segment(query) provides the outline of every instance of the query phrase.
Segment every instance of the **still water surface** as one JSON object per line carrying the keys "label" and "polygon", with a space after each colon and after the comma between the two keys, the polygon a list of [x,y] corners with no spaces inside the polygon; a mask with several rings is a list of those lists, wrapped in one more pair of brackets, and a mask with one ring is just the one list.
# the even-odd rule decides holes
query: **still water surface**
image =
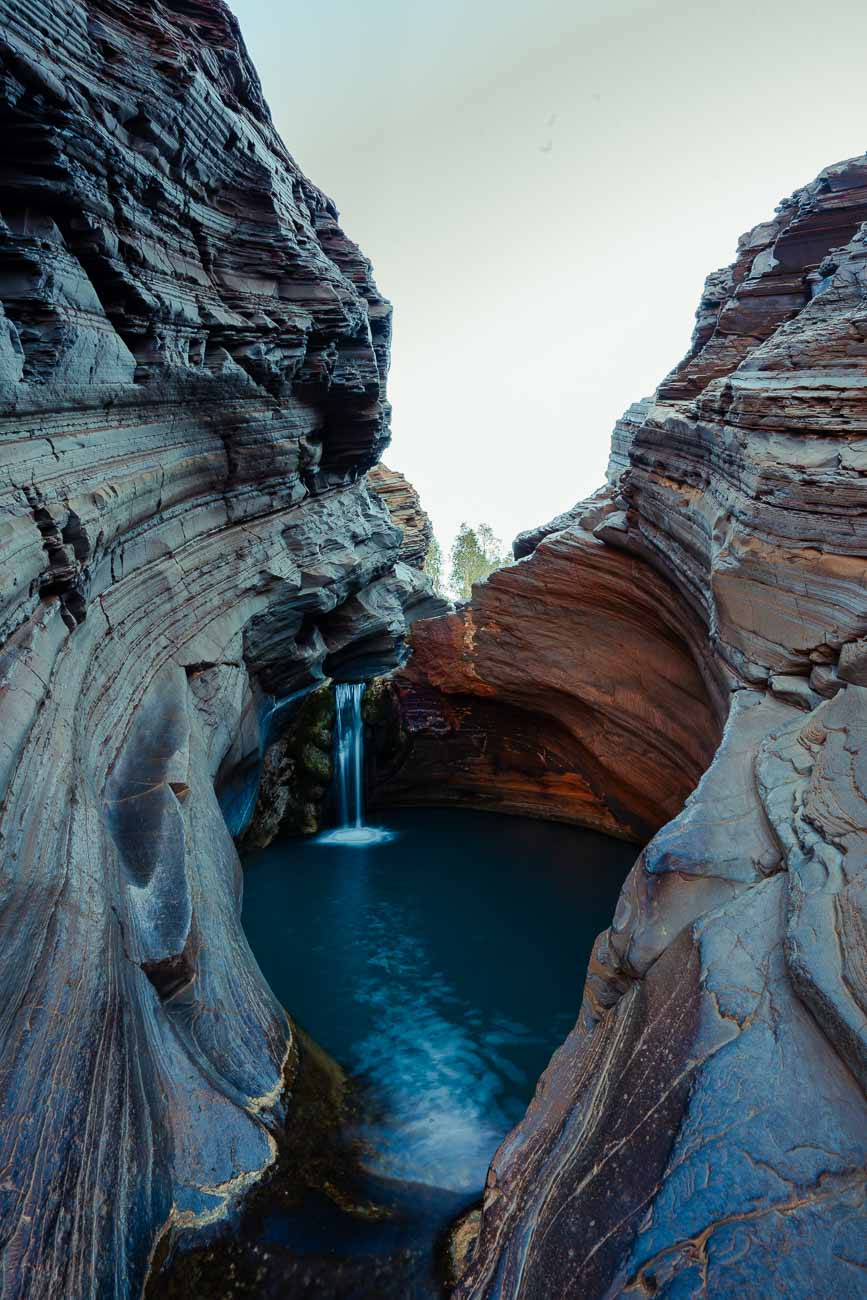
{"label": "still water surface", "polygon": [[246,862],[243,925],[266,979],[298,1022],[360,1082],[367,1102],[362,1131],[372,1173],[462,1193],[478,1193],[498,1142],[523,1114],[543,1069],[576,1020],[588,957],[596,935],[610,923],[621,883],[636,855],[636,848],[594,833],[553,824],[461,810],[405,810],[377,820],[392,835],[363,849],[321,839],[284,841],[254,855]]}

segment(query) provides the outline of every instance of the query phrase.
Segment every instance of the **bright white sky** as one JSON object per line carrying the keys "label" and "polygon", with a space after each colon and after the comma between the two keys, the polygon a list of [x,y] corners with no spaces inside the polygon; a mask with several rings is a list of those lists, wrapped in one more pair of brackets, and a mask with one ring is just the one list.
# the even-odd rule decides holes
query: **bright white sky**
{"label": "bright white sky", "polygon": [[337,0],[232,0],[278,128],[305,173],[336,200],[345,230],[373,260],[378,286],[395,305],[391,392],[394,438],[385,461],[414,481],[446,549],[461,520],[488,522],[505,541],[567,508],[602,482],[612,424],[630,402],[648,393],[686,350],[705,274],[731,260],[738,234],[770,216],[777,202],[828,164],[867,149],[867,4],[862,0],[698,0]]}

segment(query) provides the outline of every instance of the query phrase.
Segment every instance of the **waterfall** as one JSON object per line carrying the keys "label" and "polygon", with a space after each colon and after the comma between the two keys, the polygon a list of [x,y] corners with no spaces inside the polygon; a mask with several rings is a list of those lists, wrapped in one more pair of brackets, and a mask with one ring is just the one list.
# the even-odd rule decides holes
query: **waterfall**
{"label": "waterfall", "polygon": [[336,778],[339,824],[340,828],[360,830],[363,826],[363,730],[361,707],[365,683],[338,683],[335,688],[336,716],[335,728],[336,744]]}
{"label": "waterfall", "polygon": [[366,683],[336,683],[335,688],[335,771],[334,778],[338,819],[338,829],[319,836],[320,843],[353,847],[363,847],[392,839],[392,832],[365,825],[363,800],[364,778],[364,740],[361,708]]}

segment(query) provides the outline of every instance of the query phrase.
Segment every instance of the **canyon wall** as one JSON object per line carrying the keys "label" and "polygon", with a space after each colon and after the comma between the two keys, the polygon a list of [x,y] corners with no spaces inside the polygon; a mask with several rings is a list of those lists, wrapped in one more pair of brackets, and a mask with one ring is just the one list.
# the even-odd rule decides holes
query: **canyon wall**
{"label": "canyon wall", "polygon": [[481,806],[552,816],[650,839],[626,883],[612,926],[596,943],[577,1027],[555,1056],[521,1125],[504,1141],[489,1171],[477,1248],[454,1294],[461,1300],[614,1296],[851,1295],[864,1291],[867,1040],[867,223],[867,156],[830,167],[740,241],[734,265],[707,278],[690,351],[652,396],[630,408],[614,430],[608,488],[515,544],[518,562],[475,588],[471,604],[448,618],[415,625],[411,663],[385,685],[377,797],[424,803],[434,783],[451,782],[451,798]]}
{"label": "canyon wall", "polygon": [[[232,770],[230,781],[220,789],[222,808],[244,851],[266,847],[279,835],[313,834],[338,813],[332,795],[335,711],[333,687],[328,681],[313,691],[289,697],[288,703],[271,714],[267,747],[263,759],[257,751],[245,764]],[[343,605],[350,638],[341,663],[330,668],[335,675],[355,679],[376,673],[379,664],[406,650],[401,636],[406,623],[442,614],[451,607],[412,574],[404,574],[404,566],[421,571],[433,536],[432,526],[412,485],[399,473],[377,463],[368,473],[368,486],[385,504],[392,522],[401,530],[402,539],[391,585],[400,593],[390,612],[381,609],[382,595],[388,595],[389,583],[363,589]]]}
{"label": "canyon wall", "polygon": [[[250,820],[267,743],[317,680],[385,672],[403,661],[406,623],[437,609],[419,569],[427,526],[408,488],[374,466],[388,442],[389,309],[330,201],[304,178],[276,134],[233,18],[221,0],[0,0],[2,206],[0,210],[0,843],[0,1285],[4,1297],[137,1295],[167,1233],[214,1224],[275,1159],[300,1058],[292,1025],[262,980],[239,926],[240,867],[232,839]],[[372,703],[379,797],[414,802],[435,797],[587,824],[647,843],[594,953],[578,1025],[545,1074],[527,1117],[497,1152],[488,1178],[478,1247],[457,1288],[459,1298],[857,1294],[864,1276],[867,779],[867,402],[867,158],[830,168],[741,241],[734,266],[708,279],[689,356],[615,427],[609,488],[517,543],[518,562],[479,587],[469,607],[415,624],[415,659],[387,680]]]}
{"label": "canyon wall", "polygon": [[689,604],[641,558],[609,548],[601,539],[607,505],[590,502],[589,512],[545,538],[527,560],[500,570],[475,588],[472,603],[443,618],[419,623],[409,664],[380,687],[373,747],[372,801],[415,804],[448,802],[573,822],[642,842],[679,810],[713,755],[721,729],[722,701],[712,676],[690,652],[702,646],[701,628]]}
{"label": "canyon wall", "polygon": [[419,569],[423,567],[434,538],[433,529],[430,519],[424,510],[417,492],[401,473],[392,470],[380,463],[372,467],[368,475],[369,484],[385,503],[393,521],[404,533],[399,557],[405,563]]}
{"label": "canyon wall", "polygon": [[138,1295],[160,1234],[215,1221],[274,1158],[297,1061],[293,1029],[259,974],[239,924],[240,865],[216,795],[247,771],[247,817],[263,751],[284,702],[326,676],[396,665],[406,622],[431,594],[419,571],[399,560],[404,538],[365,476],[390,438],[386,389],[391,309],[376,290],[367,261],[341,231],[333,204],[304,178],[276,134],[234,19],[221,0],[0,0],[2,207],[0,214],[0,734],[0,1242],[3,1297]]}

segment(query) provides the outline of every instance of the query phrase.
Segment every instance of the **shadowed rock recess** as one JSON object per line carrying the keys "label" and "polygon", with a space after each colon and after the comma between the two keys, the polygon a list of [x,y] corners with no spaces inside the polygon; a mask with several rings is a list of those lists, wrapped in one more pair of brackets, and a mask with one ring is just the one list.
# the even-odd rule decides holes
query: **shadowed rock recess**
{"label": "shadowed rock recess", "polygon": [[649,840],[624,888],[613,924],[595,945],[578,1024],[545,1073],[525,1119],[496,1152],[485,1193],[479,1242],[455,1296],[533,1298],[865,1295],[867,1288],[865,1192],[867,1009],[867,156],[830,167],[740,241],[734,265],[708,278],[689,354],[650,398],[631,408],[615,428],[608,488],[515,544],[520,561],[475,588],[470,606],[413,630],[414,657],[383,691],[378,797],[413,802],[429,797],[432,783],[449,782],[457,800],[574,821]]}
{"label": "shadowed rock recess", "polygon": [[432,606],[426,580],[399,559],[402,535],[364,476],[388,441],[389,304],[378,295],[368,262],[341,231],[333,204],[302,176],[275,132],[233,17],[219,0],[0,0],[2,211],[0,215],[0,660],[0,1237],[3,1298],[138,1295],[161,1232],[215,1221],[273,1159],[297,1056],[288,1019],[261,978],[239,924],[240,867],[216,793],[249,768],[249,808],[275,702],[360,663],[379,673],[399,662],[406,616]]}

